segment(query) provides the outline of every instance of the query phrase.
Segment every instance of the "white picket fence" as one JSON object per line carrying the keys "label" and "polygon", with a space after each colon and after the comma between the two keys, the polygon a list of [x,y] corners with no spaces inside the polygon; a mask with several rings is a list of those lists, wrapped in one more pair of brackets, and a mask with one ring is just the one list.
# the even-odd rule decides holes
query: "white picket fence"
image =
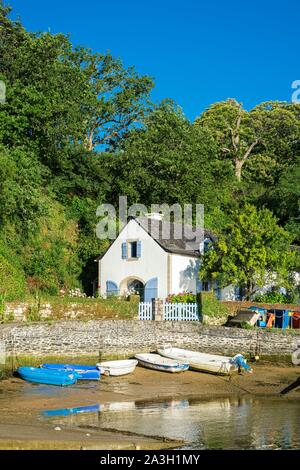
{"label": "white picket fence", "polygon": [[[197,304],[171,303],[164,303],[164,321],[199,321],[199,308]],[[151,302],[140,302],[139,305],[139,320],[148,321],[154,320]]]}
{"label": "white picket fence", "polygon": [[153,320],[152,305],[152,303],[150,302],[140,302],[139,305],[139,320],[149,320],[149,321]]}
{"label": "white picket fence", "polygon": [[187,303],[189,304],[181,303],[164,303],[164,321],[199,321],[199,312],[198,305],[193,303]]}

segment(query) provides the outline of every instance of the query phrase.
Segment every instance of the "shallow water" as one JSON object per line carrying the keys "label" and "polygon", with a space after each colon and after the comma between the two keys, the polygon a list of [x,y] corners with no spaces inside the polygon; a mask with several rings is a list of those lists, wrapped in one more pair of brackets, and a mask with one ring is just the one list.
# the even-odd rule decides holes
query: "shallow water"
{"label": "shallow water", "polygon": [[259,399],[243,398],[241,399],[226,399],[211,401],[189,401],[185,400],[161,402],[125,402],[106,404],[95,404],[97,411],[91,413],[89,409],[71,410],[57,410],[57,416],[50,418],[56,422],[71,428],[90,426],[96,428],[121,430],[151,436],[161,436],[170,438],[183,439],[186,443],[183,449],[192,449],[196,450],[211,449],[300,449],[300,400],[272,399]]}

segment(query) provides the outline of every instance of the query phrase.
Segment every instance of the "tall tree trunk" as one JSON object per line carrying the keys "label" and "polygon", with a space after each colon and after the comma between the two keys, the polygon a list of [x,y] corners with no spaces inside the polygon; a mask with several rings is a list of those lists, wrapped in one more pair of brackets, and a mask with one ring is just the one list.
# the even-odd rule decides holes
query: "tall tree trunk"
{"label": "tall tree trunk", "polygon": [[94,134],[94,130],[92,127],[88,133],[83,143],[84,148],[89,151],[93,151],[94,147],[94,141],[93,143]]}
{"label": "tall tree trunk", "polygon": [[241,181],[242,177],[242,169],[245,161],[237,159],[235,161],[235,175],[239,182]]}
{"label": "tall tree trunk", "polygon": [[[235,175],[239,182],[241,181],[242,177],[242,169],[245,163],[251,154],[254,148],[258,143],[258,140],[256,140],[249,146],[247,150],[241,158],[236,157],[235,160]],[[235,147],[236,152],[238,152],[237,148]]]}

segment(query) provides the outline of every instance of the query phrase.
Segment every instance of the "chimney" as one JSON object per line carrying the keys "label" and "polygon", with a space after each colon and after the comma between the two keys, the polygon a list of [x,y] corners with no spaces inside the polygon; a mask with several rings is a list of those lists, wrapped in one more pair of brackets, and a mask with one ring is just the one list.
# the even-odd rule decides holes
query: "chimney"
{"label": "chimney", "polygon": [[163,219],[163,213],[159,212],[160,213],[156,212],[158,213],[152,212],[154,213],[149,213],[145,214],[148,219],[153,220],[162,221]]}

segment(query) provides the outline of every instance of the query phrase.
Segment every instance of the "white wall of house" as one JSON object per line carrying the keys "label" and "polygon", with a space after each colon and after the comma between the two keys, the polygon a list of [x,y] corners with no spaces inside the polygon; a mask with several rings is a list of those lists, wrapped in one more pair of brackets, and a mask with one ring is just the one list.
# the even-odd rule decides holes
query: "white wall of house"
{"label": "white wall of house", "polygon": [[[168,255],[148,233],[143,229],[139,225],[135,220],[131,220],[117,238],[104,256],[99,262],[99,268],[100,292],[101,296],[106,296],[106,282],[111,281],[117,284],[118,288],[122,290],[122,288],[130,278],[139,280],[145,284],[152,278],[158,278],[158,297],[165,298],[168,294]],[[129,241],[141,241],[141,258],[133,260],[122,259],[122,243]]]}
{"label": "white wall of house", "polygon": [[240,300],[239,298],[239,294],[238,289],[236,286],[230,285],[218,290],[217,289],[217,294],[218,300],[229,301],[233,301]]}
{"label": "white wall of house", "polygon": [[199,279],[200,259],[195,257],[190,257],[182,255],[173,254],[170,255],[171,259],[171,294],[177,294],[184,291],[192,292],[196,294],[199,289],[200,284]]}
{"label": "white wall of house", "polygon": [[[241,300],[239,294],[239,287],[232,285],[231,285],[219,290],[219,300],[234,301]],[[276,273],[271,273],[268,278],[267,278],[263,287],[257,287],[253,298],[260,295],[264,295],[272,291],[277,284],[276,281]],[[300,284],[300,273],[293,273],[295,284],[299,286]],[[283,288],[279,288],[280,293],[284,294],[288,293],[287,292],[286,288],[282,287]]]}

